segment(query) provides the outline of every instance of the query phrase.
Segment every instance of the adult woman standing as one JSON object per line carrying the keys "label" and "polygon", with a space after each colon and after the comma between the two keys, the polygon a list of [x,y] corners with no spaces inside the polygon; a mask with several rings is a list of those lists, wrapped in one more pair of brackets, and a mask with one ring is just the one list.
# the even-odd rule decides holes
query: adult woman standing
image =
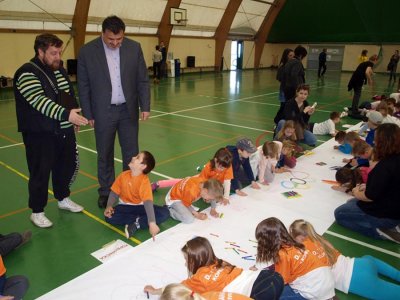
{"label": "adult woman standing", "polygon": [[375,132],[375,152],[374,157],[378,162],[369,174],[366,186],[360,185],[356,186],[352,191],[355,197],[335,210],[335,219],[341,225],[370,237],[378,239],[388,239],[400,244],[400,202],[396,196],[400,185],[400,129],[397,125],[387,123],[379,126]]}
{"label": "adult woman standing", "polygon": [[283,88],[283,73],[284,67],[288,61],[294,57],[294,52],[291,48],[287,48],[283,51],[282,55],[278,68],[276,78],[280,83],[279,95],[280,107],[274,119],[275,124],[277,124],[283,117],[283,110],[285,105],[286,99]]}

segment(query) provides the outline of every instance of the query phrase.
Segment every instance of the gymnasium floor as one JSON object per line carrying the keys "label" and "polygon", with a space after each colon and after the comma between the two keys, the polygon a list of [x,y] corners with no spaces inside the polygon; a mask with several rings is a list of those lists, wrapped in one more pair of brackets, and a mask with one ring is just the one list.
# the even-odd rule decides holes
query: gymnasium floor
{"label": "gymnasium floor", "polygon": [[[278,83],[275,79],[275,71],[266,70],[238,72],[189,74],[179,78],[170,78],[151,88],[152,94],[152,116],[150,120],[140,125],[140,149],[152,151],[156,158],[156,168],[150,176],[152,180],[197,174],[196,167],[205,164],[219,147],[235,143],[239,136],[247,136],[259,144],[272,137],[273,118],[279,104],[277,99]],[[17,131],[13,95],[1,91],[0,100],[0,165],[2,200],[0,206],[0,233],[29,230],[33,232],[32,241],[12,253],[4,259],[9,275],[24,274],[30,279],[31,286],[25,299],[34,299],[100,264],[90,254],[113,240],[122,239],[134,246],[150,237],[147,231],[141,231],[131,240],[126,240],[120,228],[111,227],[103,222],[102,210],[97,207],[96,155],[93,131],[84,127],[78,135],[81,165],[79,175],[72,188],[72,198],[86,208],[81,215],[58,210],[49,185],[49,202],[45,214],[55,223],[51,229],[40,229],[32,225],[29,219],[30,212],[27,206],[27,169],[24,149],[20,135]],[[325,120],[333,110],[341,111],[352,100],[347,90],[347,83],[351,74],[328,72],[324,80],[317,80],[315,70],[309,70],[306,81],[312,86],[309,102],[318,102],[317,111],[311,119],[317,122]],[[390,242],[372,240],[333,224],[324,236],[346,255],[355,256],[369,254],[380,258],[400,269],[400,246]],[[362,99],[368,100],[373,94],[387,94],[395,90],[394,86],[389,86],[385,74],[376,74],[374,88],[365,87]],[[115,154],[117,173],[121,170],[120,151],[117,145]],[[161,204],[167,191],[161,190],[155,193],[155,201]],[[163,231],[178,223],[170,220],[160,226]],[[339,299],[361,299],[353,295],[345,295],[338,292]],[[353,120],[345,117],[340,124],[356,124]],[[319,136],[319,144],[330,138]]]}

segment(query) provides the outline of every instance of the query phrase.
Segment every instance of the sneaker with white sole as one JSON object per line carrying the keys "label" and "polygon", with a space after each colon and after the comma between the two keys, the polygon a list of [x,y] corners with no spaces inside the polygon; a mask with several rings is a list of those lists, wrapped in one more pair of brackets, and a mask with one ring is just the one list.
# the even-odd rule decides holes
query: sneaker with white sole
{"label": "sneaker with white sole", "polygon": [[396,243],[400,244],[400,232],[397,231],[397,228],[378,228],[377,231],[384,239],[390,240]]}
{"label": "sneaker with white sole", "polygon": [[136,231],[140,228],[139,219],[139,217],[137,217],[135,222],[134,223],[125,225],[125,234],[128,239],[134,235]]}
{"label": "sneaker with white sole", "polygon": [[348,112],[344,111],[340,114],[340,118],[342,118],[348,116]]}
{"label": "sneaker with white sole", "polygon": [[58,201],[58,205],[59,209],[67,210],[73,212],[81,212],[84,208],[81,206],[72,201],[69,197],[67,197],[62,200],[63,201]]}
{"label": "sneaker with white sole", "polygon": [[51,227],[54,224],[45,216],[44,212],[40,212],[42,213],[32,213],[30,217],[31,221],[37,226],[43,228]]}

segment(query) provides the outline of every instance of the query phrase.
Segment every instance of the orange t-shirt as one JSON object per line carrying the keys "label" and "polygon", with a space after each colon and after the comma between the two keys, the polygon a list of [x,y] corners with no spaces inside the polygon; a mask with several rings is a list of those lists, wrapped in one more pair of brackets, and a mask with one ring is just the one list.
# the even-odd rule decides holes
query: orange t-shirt
{"label": "orange t-shirt", "polygon": [[307,238],[303,241],[303,245],[307,248],[306,249],[311,251],[311,253],[319,259],[323,263],[327,266],[329,266],[331,265],[324,249],[320,243],[318,242],[313,242],[308,238]]}
{"label": "orange t-shirt", "polygon": [[228,267],[220,268],[217,269],[215,264],[208,266],[202,267],[197,270],[196,274],[182,282],[183,284],[191,289],[195,292],[200,293],[204,293],[210,291],[221,291],[237,277],[244,271],[240,268],[235,267],[232,269]]}
{"label": "orange t-shirt", "polygon": [[183,204],[187,207],[200,198],[200,184],[206,180],[200,177],[194,176],[196,177],[187,177],[183,179],[173,186],[170,192],[170,198],[173,202],[173,200],[181,200]]}
{"label": "orange t-shirt", "polygon": [[282,248],[279,252],[279,262],[275,264],[275,271],[281,274],[284,280],[285,284],[291,283],[297,278],[306,274],[311,271],[320,267],[330,266],[322,261],[316,256],[312,254],[310,250],[307,249],[304,251],[293,246]]}
{"label": "orange t-shirt", "polygon": [[208,292],[201,295],[208,300],[250,300],[253,299],[246,296],[240,294],[228,292]]}
{"label": "orange t-shirt", "polygon": [[153,196],[150,181],[146,174],[141,174],[137,176],[133,176],[131,171],[128,170],[121,173],[117,178],[113,184],[111,190],[116,193],[123,202],[134,204],[136,205],[141,204],[145,201],[149,200],[153,201]]}
{"label": "orange t-shirt", "polygon": [[221,171],[216,168],[212,169],[211,164],[212,163],[208,162],[202,171],[199,176],[207,180],[213,178],[217,180],[221,183],[223,184],[225,180],[229,180],[233,179],[233,170],[232,165],[229,167]]}
{"label": "orange t-shirt", "polygon": [[0,276],[2,276],[6,273],[6,269],[3,262],[2,257],[0,254]]}

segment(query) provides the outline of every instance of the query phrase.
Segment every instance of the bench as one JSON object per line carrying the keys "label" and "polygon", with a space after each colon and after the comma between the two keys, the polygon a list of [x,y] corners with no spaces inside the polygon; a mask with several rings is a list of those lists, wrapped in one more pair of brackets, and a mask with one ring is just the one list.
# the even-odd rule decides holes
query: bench
{"label": "bench", "polygon": [[198,72],[202,73],[204,70],[204,72],[208,72],[215,71],[215,66],[197,66],[195,67],[183,67],[179,70],[181,70],[181,75],[184,75],[186,73],[191,73]]}

